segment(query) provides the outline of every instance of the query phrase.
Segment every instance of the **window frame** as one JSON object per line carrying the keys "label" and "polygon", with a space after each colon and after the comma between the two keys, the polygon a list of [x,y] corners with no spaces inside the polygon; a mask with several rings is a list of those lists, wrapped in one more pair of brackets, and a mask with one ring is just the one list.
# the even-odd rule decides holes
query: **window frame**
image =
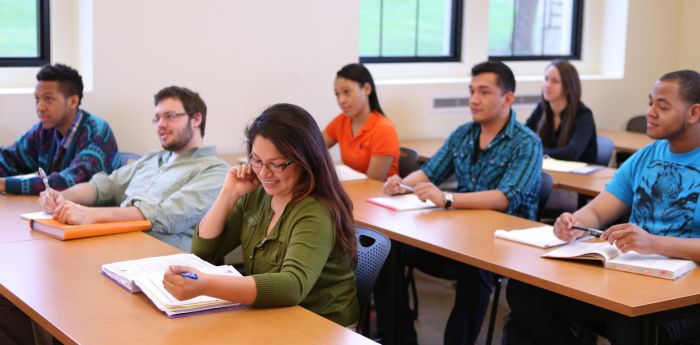
{"label": "window frame", "polygon": [[[428,62],[460,62],[462,59],[462,37],[464,0],[452,0],[452,10],[451,40],[450,44],[451,54],[448,56],[389,56],[385,57],[381,56],[365,57],[359,56],[359,63],[405,63]],[[380,29],[380,54],[381,50],[381,27]]]}
{"label": "window frame", "polygon": [[37,23],[38,57],[0,57],[0,67],[31,67],[42,66],[50,63],[50,13],[49,0],[36,0],[37,4]]}
{"label": "window frame", "polygon": [[572,54],[568,55],[522,55],[500,56],[488,56],[488,61],[546,61],[558,59],[573,60],[581,60],[582,34],[583,30],[584,2],[586,0],[573,0],[574,2],[573,8],[574,10],[572,18],[572,29],[571,50]]}

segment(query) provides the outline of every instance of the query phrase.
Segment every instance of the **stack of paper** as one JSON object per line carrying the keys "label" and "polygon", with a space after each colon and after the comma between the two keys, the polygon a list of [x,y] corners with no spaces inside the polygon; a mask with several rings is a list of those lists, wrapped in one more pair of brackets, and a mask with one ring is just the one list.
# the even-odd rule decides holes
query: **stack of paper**
{"label": "stack of paper", "polygon": [[432,201],[428,200],[424,202],[419,199],[415,194],[405,194],[403,195],[399,195],[384,197],[376,197],[368,199],[368,202],[380,206],[396,211],[414,210],[419,209],[432,208],[437,206]]}
{"label": "stack of paper", "polygon": [[543,162],[542,169],[547,171],[558,172],[581,174],[588,174],[592,172],[596,171],[602,168],[601,166],[591,165],[582,162],[578,162],[559,160],[549,157],[544,157]]}
{"label": "stack of paper", "polygon": [[502,230],[496,230],[494,234],[496,237],[522,243],[542,248],[547,248],[565,244],[566,242],[556,237],[553,232],[553,227],[549,225],[544,226],[524,229],[510,230],[511,231]]}
{"label": "stack of paper", "polygon": [[356,171],[345,165],[339,164],[335,166],[336,172],[340,181],[344,181],[357,180],[365,179],[367,178],[366,174]]}

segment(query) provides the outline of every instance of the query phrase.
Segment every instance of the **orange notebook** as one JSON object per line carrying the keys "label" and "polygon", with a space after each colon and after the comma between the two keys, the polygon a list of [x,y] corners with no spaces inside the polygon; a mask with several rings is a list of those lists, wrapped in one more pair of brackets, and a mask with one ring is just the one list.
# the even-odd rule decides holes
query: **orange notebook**
{"label": "orange notebook", "polygon": [[128,221],[79,225],[70,225],[62,223],[52,219],[34,219],[29,222],[31,229],[44,233],[52,237],[62,240],[67,240],[88,237],[98,236],[137,231],[151,230],[151,224],[149,220]]}

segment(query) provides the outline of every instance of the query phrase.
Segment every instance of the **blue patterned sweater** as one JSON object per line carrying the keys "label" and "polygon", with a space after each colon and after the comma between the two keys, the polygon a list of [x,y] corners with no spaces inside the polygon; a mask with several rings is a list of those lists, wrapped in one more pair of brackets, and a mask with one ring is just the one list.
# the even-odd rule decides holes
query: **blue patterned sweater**
{"label": "blue patterned sweater", "polygon": [[[44,128],[41,122],[37,123],[11,146],[0,148],[0,177],[6,177],[6,192],[10,194],[35,195],[46,189],[38,176],[22,177],[16,175],[35,173],[40,166],[47,172],[49,184],[53,189],[64,190],[76,184],[89,181],[93,174],[103,171],[109,174],[115,169],[119,167],[118,147],[111,129],[106,121],[83,110],[79,110],[82,114],[74,133],[66,148],[62,160],[54,165],[54,160],[58,156],[60,138],[57,130]],[[51,166],[59,166],[58,170],[53,170]]]}

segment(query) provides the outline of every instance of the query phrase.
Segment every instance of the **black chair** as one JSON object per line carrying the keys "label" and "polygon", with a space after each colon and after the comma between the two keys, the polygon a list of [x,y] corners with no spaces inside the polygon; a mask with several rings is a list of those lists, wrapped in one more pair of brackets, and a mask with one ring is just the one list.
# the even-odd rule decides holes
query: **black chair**
{"label": "black chair", "polygon": [[391,242],[387,236],[379,232],[365,227],[355,226],[355,233],[357,240],[357,264],[355,268],[358,301],[360,308],[360,316],[357,326],[357,332],[365,336],[369,336],[369,305],[370,299],[376,280],[391,249]]}
{"label": "black chair", "polygon": [[[500,294],[503,282],[506,278],[499,275],[494,275],[496,279],[494,286],[494,289],[487,333],[485,345],[490,345],[492,344],[494,328],[497,315],[497,310],[500,298]],[[553,187],[553,178],[547,173],[543,171],[541,174],[542,185],[539,197],[538,210],[541,213],[545,206]]]}
{"label": "black chair", "polygon": [[635,116],[628,120],[628,122],[626,126],[626,131],[631,132],[635,132],[639,133],[646,134],[646,116],[644,115],[637,115],[639,116]]}
{"label": "black chair", "polygon": [[[635,132],[639,133],[646,134],[646,119],[645,115],[639,115],[631,118],[627,123],[626,127],[626,131],[631,132]],[[631,154],[626,152],[617,152],[616,155],[617,166],[619,167],[623,162],[631,156]]]}
{"label": "black chair", "polygon": [[120,167],[126,166],[128,164],[132,161],[137,160],[142,156],[139,155],[134,153],[126,152],[120,152],[118,153],[120,160]]}
{"label": "black chair", "polygon": [[597,165],[608,166],[614,149],[614,144],[612,140],[607,137],[598,135],[597,138],[597,156],[596,163]]}
{"label": "black chair", "polygon": [[419,158],[418,154],[415,150],[405,147],[401,147],[398,165],[399,171],[399,176],[403,178],[412,172],[419,168],[418,159]]}

